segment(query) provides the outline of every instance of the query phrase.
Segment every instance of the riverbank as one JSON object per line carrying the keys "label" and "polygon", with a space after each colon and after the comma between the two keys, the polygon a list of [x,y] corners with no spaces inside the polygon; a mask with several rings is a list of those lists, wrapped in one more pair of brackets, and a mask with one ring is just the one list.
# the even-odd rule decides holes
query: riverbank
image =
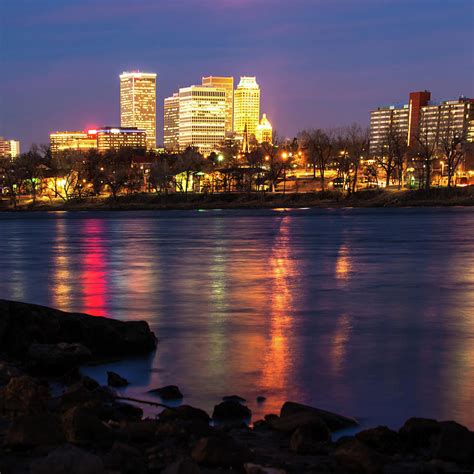
{"label": "riverbank", "polygon": [[[20,202],[15,210],[22,211],[73,211],[128,210],[165,210],[230,209],[299,208],[303,207],[318,208],[335,208],[354,207],[367,208],[390,207],[428,207],[451,206],[474,206],[474,186],[462,188],[435,188],[428,190],[389,191],[381,190],[366,190],[347,195],[337,191],[330,191],[315,193],[295,193],[291,194],[273,193],[229,193],[209,194],[191,193],[187,194],[179,193],[164,195],[149,193],[118,196],[115,200],[109,197],[87,198],[81,200],[73,199],[66,202],[58,200],[54,201],[38,200],[33,207],[31,200]],[[0,211],[12,211],[13,208],[8,200],[4,199],[0,204]]]}
{"label": "riverbank", "polygon": [[214,409],[212,416],[202,410],[186,405],[186,395],[174,386],[156,388],[155,418],[143,418],[142,400],[129,405],[115,391],[129,383],[120,374],[108,373],[108,386],[101,386],[94,380],[81,374],[79,366],[113,358],[121,358],[155,351],[157,340],[145,322],[124,322],[78,314],[66,313],[44,307],[0,300],[0,471],[4,474],[41,474],[158,473],[172,474],[227,473],[266,474],[440,472],[472,472],[474,465],[474,433],[457,423],[415,418],[409,419],[397,432],[385,427],[376,427],[333,441],[343,429],[357,429],[357,421],[352,418],[291,402],[284,403],[278,414],[269,414],[262,420],[253,420],[245,400],[234,395],[225,397]]}

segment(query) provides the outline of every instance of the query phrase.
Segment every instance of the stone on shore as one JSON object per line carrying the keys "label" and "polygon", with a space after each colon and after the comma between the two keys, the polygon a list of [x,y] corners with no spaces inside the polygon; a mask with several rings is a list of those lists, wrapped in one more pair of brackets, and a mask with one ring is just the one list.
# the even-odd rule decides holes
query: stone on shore
{"label": "stone on shore", "polygon": [[11,378],[7,386],[0,391],[0,413],[11,416],[16,416],[20,415],[41,413],[46,411],[49,397],[49,389],[30,376],[22,375],[20,376]]}
{"label": "stone on shore", "polygon": [[474,432],[469,431],[467,428],[453,421],[440,422],[441,428],[439,434],[434,444],[434,448],[433,457],[448,461],[452,461],[464,465],[469,465],[474,469]]}
{"label": "stone on shore", "polygon": [[247,407],[235,401],[224,401],[214,407],[212,418],[216,420],[245,420],[251,418],[251,410]]}
{"label": "stone on shore", "polygon": [[195,420],[199,420],[209,424],[210,419],[209,415],[203,410],[187,405],[182,405],[175,408],[167,408],[160,413],[159,416],[160,421],[166,421],[178,419],[189,421]]}
{"label": "stone on shore", "polygon": [[157,395],[164,400],[174,400],[183,398],[183,395],[178,387],[174,385],[170,385],[151,390],[148,392]]}
{"label": "stone on shore", "polygon": [[74,407],[67,411],[62,418],[62,423],[65,436],[68,442],[80,445],[88,445],[92,444],[101,445],[110,443],[110,429],[90,410],[84,407]]}
{"label": "stone on shore", "polygon": [[198,465],[190,457],[184,457],[166,467],[162,472],[162,474],[201,474],[201,471]]}
{"label": "stone on shore", "polygon": [[336,460],[343,470],[342,472],[353,474],[381,474],[385,461],[384,457],[355,438],[350,438],[339,445],[336,449],[333,455]]}
{"label": "stone on shore", "polygon": [[245,403],[246,401],[246,399],[241,397],[237,395],[229,395],[231,396],[226,396],[222,397],[222,400],[225,401],[232,401],[240,403]]}
{"label": "stone on shore", "polygon": [[117,388],[124,387],[130,384],[129,381],[118,374],[114,372],[108,370],[107,375],[107,382],[109,386]]}
{"label": "stone on shore", "polygon": [[31,344],[28,350],[27,357],[34,370],[39,370],[43,373],[51,374],[62,373],[80,365],[90,361],[92,357],[91,351],[83,345],[78,343],[66,343],[63,342],[55,344],[43,344],[35,343]]}
{"label": "stone on shore", "polygon": [[17,448],[19,447],[24,448],[42,446],[59,445],[65,442],[65,439],[59,419],[54,415],[46,413],[39,414],[27,415],[14,419],[9,428],[4,442],[5,446]]}
{"label": "stone on shore", "polygon": [[391,455],[401,451],[402,445],[399,434],[385,426],[380,426],[378,427],[364,430],[356,434],[357,439],[378,452]]}
{"label": "stone on shore", "polygon": [[245,447],[241,446],[231,437],[225,434],[221,434],[218,436],[212,436],[200,439],[192,451],[191,455],[194,460],[199,464],[210,467],[237,467],[241,466],[246,462],[251,460],[251,454]]}
{"label": "stone on shore", "polygon": [[148,472],[146,464],[142,454],[139,449],[124,443],[115,442],[110,450],[103,459],[105,467],[110,471],[120,473],[141,474],[145,474]]}
{"label": "stone on shore", "polygon": [[330,441],[331,437],[329,429],[323,421],[314,419],[313,421],[298,426],[293,433],[290,440],[290,450],[298,454],[327,454],[327,448],[326,443]]}

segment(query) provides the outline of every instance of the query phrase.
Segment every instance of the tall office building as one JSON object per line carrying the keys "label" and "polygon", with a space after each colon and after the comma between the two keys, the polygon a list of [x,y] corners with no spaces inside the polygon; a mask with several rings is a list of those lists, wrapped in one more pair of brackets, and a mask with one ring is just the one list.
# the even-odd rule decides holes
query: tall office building
{"label": "tall office building", "polygon": [[76,131],[68,132],[70,131],[55,132],[50,134],[50,146],[52,154],[55,155],[60,152],[67,150],[75,150],[84,152],[97,147],[97,136],[95,130],[91,130],[87,131]]}
{"label": "tall office building", "polygon": [[20,141],[7,139],[0,137],[0,157],[4,157],[15,158],[20,154]]}
{"label": "tall office building", "polygon": [[174,153],[179,151],[179,93],[175,93],[171,96],[164,99],[164,147],[166,151]]}
{"label": "tall office building", "polygon": [[226,133],[231,134],[233,131],[233,123],[234,101],[234,77],[229,77],[210,76],[202,78],[202,85],[205,86],[223,89],[226,91],[226,110],[225,129]]}
{"label": "tall office building", "polygon": [[116,150],[124,148],[138,149],[143,150],[147,148],[147,136],[145,130],[141,130],[137,128],[133,127],[126,128],[122,127],[103,127],[103,128],[95,130],[97,138],[97,147],[100,153],[112,149]]}
{"label": "tall office building", "polygon": [[266,142],[268,143],[272,143],[273,137],[273,129],[271,124],[268,119],[266,114],[264,113],[256,131],[256,138],[257,142],[262,143]]}
{"label": "tall office building", "polygon": [[224,89],[205,86],[192,86],[179,89],[179,149],[183,150],[190,145],[199,148],[200,152],[206,155],[216,150],[217,146],[225,139],[226,123],[226,92]]}
{"label": "tall office building", "polygon": [[135,71],[133,72],[125,72],[120,75],[120,93],[121,115],[121,127],[130,128],[135,127],[147,131],[147,148],[156,148],[156,73],[144,73]]}
{"label": "tall office building", "polygon": [[246,129],[248,136],[256,135],[257,127],[259,125],[260,115],[260,89],[255,77],[241,77],[240,82],[234,94],[234,132],[238,135],[242,136]]}

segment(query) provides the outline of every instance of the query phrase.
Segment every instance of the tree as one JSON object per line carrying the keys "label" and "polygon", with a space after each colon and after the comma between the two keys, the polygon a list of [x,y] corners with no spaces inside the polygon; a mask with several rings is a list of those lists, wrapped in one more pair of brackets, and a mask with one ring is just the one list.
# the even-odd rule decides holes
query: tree
{"label": "tree", "polygon": [[178,187],[187,194],[189,189],[191,178],[194,174],[203,170],[206,164],[205,160],[196,147],[188,147],[183,153],[179,154],[177,159],[175,163],[175,175],[178,174],[184,173],[185,176],[184,185],[180,182],[177,182]]}
{"label": "tree", "polygon": [[21,174],[23,178],[24,182],[25,191],[31,193],[33,206],[36,202],[36,198],[40,187],[42,173],[45,167],[44,163],[45,161],[45,157],[43,153],[41,153],[40,148],[36,145],[32,145],[31,149],[27,152],[21,155],[15,159],[15,166],[18,171],[21,170]]}
{"label": "tree", "polygon": [[[467,130],[454,127],[450,121],[442,130],[439,137],[439,150],[446,161],[448,176],[448,187],[452,187],[452,180],[455,173],[465,154],[465,147],[467,136]],[[451,122],[451,113],[449,119]]]}

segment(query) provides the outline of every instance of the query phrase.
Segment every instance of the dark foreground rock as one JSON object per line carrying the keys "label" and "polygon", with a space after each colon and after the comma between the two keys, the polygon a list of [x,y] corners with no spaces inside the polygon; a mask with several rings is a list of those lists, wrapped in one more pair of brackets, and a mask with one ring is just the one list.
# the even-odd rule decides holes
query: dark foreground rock
{"label": "dark foreground rock", "polygon": [[214,407],[213,414],[212,416],[214,420],[224,421],[229,420],[245,420],[251,418],[251,410],[247,407],[241,404],[237,401],[231,400],[226,401],[222,402]]}
{"label": "dark foreground rock", "polygon": [[108,370],[107,375],[107,382],[109,386],[118,388],[127,386],[129,384],[128,380],[122,377],[118,374],[114,372]]}
{"label": "dark foreground rock", "polygon": [[151,390],[148,392],[157,395],[164,400],[174,400],[183,398],[183,395],[178,387],[174,385],[170,385]]}

